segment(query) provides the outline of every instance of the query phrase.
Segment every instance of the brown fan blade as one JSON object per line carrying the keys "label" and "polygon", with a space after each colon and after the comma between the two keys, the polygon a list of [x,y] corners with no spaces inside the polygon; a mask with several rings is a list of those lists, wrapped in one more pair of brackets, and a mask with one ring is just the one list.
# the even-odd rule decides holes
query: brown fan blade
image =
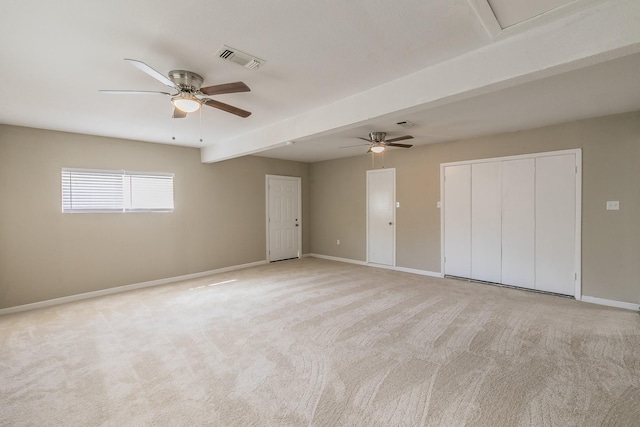
{"label": "brown fan blade", "polygon": [[409,139],[413,139],[413,137],[409,135],[407,135],[405,136],[399,137],[391,139],[388,139],[384,142],[390,143],[403,140]]}
{"label": "brown fan blade", "polygon": [[359,139],[366,141],[370,143],[372,143],[372,140],[367,138],[356,137]]}
{"label": "brown fan blade", "polygon": [[241,117],[245,118],[251,115],[251,112],[246,111],[236,107],[211,99],[202,99],[202,101],[205,105],[222,110]]}
{"label": "brown fan blade", "polygon": [[245,83],[241,82],[235,82],[233,83],[222,84],[211,86],[205,87],[200,89],[201,92],[206,95],[217,95],[222,94],[242,92],[247,92],[251,90]]}
{"label": "brown fan blade", "polygon": [[174,107],[172,118],[185,118],[187,115],[187,113],[179,109]]}
{"label": "brown fan blade", "polygon": [[406,148],[410,148],[414,145],[406,144],[402,144],[390,143],[388,142],[384,144],[385,146],[396,147]]}

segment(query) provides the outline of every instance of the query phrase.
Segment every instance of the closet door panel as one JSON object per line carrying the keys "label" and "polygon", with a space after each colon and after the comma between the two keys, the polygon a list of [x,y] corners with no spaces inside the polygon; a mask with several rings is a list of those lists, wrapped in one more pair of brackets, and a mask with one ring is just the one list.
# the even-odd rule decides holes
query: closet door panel
{"label": "closet door panel", "polygon": [[501,162],[495,162],[472,164],[471,193],[471,278],[484,281],[500,283],[501,279],[501,184],[502,180],[501,173]]}
{"label": "closet door panel", "polygon": [[535,285],[535,159],[530,159],[502,161],[502,283],[510,285],[533,289]]}
{"label": "closet door panel", "polygon": [[576,189],[575,154],[542,157],[536,158],[536,207],[535,211],[536,219],[536,244],[535,255],[536,263],[535,274],[536,280],[535,289],[569,295],[575,295],[575,230],[576,206],[575,193]]}
{"label": "closet door panel", "polygon": [[444,168],[444,252],[445,260],[444,274],[461,277],[469,278],[471,273],[471,253],[470,249],[471,225],[471,165],[462,165],[448,166]]}

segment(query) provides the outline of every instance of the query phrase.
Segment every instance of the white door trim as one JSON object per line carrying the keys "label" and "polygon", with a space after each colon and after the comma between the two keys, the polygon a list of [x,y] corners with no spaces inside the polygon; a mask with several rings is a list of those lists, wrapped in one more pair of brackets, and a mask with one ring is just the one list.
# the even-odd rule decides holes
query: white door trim
{"label": "white door trim", "polygon": [[270,237],[269,214],[269,179],[275,179],[297,181],[297,199],[298,203],[297,210],[297,214],[299,227],[298,236],[298,253],[297,257],[301,259],[302,253],[302,230],[303,226],[301,188],[301,177],[284,176],[267,174],[265,177],[265,217],[266,239],[266,258],[267,262],[271,262],[270,255]]}
{"label": "white door trim", "polygon": [[444,211],[446,207],[444,205],[444,173],[445,167],[449,166],[511,160],[526,159],[533,159],[543,157],[563,155],[571,154],[575,155],[576,168],[575,181],[575,245],[575,282],[574,291],[576,300],[582,300],[581,279],[581,223],[582,201],[582,149],[569,149],[562,150],[510,156],[442,163],[440,165],[440,207],[441,263],[441,267],[440,271],[444,274],[444,248],[445,244],[444,225]]}
{"label": "white door trim", "polygon": [[369,175],[372,173],[379,173],[385,171],[393,171],[393,203],[394,201],[392,225],[393,229],[392,263],[391,267],[396,267],[396,242],[397,238],[396,231],[396,198],[396,168],[382,168],[384,169],[366,170],[367,177],[366,182],[366,263],[370,265],[369,254],[369,195],[370,186],[369,181]]}

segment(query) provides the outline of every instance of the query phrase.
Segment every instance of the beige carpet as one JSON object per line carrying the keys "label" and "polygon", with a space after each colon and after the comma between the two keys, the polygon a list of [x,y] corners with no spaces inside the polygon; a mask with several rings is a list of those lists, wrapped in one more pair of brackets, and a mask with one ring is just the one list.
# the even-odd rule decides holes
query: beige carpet
{"label": "beige carpet", "polygon": [[453,280],[445,280],[306,257],[190,281],[0,317],[0,425],[5,426],[309,426],[640,426],[640,316],[633,312],[580,303],[570,299]]}

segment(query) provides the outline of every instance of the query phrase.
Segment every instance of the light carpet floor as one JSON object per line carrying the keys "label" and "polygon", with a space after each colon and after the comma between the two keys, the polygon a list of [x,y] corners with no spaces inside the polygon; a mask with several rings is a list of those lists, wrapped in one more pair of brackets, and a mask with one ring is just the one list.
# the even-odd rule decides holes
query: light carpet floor
{"label": "light carpet floor", "polygon": [[572,426],[640,426],[640,316],[634,312],[592,305],[564,298],[454,280],[433,278],[306,257],[213,276],[0,317],[0,425],[5,426]]}

